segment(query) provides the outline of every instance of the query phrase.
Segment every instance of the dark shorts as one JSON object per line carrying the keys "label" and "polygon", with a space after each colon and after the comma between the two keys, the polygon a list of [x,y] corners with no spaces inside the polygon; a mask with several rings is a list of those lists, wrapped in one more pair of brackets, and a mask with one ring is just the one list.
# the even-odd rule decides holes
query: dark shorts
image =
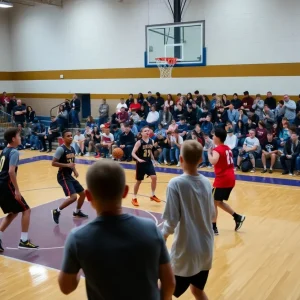
{"label": "dark shorts", "polygon": [[8,183],[4,184],[0,184],[0,206],[4,214],[15,213],[23,212],[29,209],[29,207],[24,198],[22,196],[21,201],[16,200],[15,197],[15,189],[12,183]]}
{"label": "dark shorts", "polygon": [[140,181],[144,180],[144,177],[145,175],[150,176],[156,175],[156,172],[154,167],[152,161],[150,162],[138,163],[137,161],[136,168],[136,180]]}
{"label": "dark shorts", "polygon": [[58,179],[58,183],[62,186],[63,190],[64,190],[65,196],[70,196],[74,194],[78,194],[84,191],[84,189],[80,183],[75,179],[72,176],[68,177],[62,176],[58,176],[57,179]]}
{"label": "dark shorts", "polygon": [[179,298],[189,287],[191,285],[201,290],[204,290],[208,277],[209,273],[209,271],[202,271],[197,274],[193,276],[189,277],[185,277],[177,276],[175,274],[176,285],[175,290],[173,295],[177,298]]}
{"label": "dark shorts", "polygon": [[213,190],[212,191],[214,200],[219,201],[228,200],[230,196],[231,190],[232,192],[233,187],[229,188],[213,188]]}

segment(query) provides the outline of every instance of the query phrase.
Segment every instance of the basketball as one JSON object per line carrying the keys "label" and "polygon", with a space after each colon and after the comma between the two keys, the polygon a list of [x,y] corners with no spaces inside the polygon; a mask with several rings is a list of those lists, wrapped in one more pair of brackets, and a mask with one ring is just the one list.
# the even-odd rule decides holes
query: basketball
{"label": "basketball", "polygon": [[113,158],[117,159],[121,159],[123,157],[124,153],[122,149],[120,148],[115,148],[112,152],[112,154]]}

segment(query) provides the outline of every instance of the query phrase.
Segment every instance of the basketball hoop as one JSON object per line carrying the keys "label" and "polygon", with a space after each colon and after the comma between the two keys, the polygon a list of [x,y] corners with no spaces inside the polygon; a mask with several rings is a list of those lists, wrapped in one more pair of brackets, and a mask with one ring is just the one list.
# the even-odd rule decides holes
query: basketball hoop
{"label": "basketball hoop", "polygon": [[160,78],[171,78],[172,72],[172,70],[174,66],[177,62],[177,58],[171,57],[161,57],[155,59],[158,67],[160,71]]}

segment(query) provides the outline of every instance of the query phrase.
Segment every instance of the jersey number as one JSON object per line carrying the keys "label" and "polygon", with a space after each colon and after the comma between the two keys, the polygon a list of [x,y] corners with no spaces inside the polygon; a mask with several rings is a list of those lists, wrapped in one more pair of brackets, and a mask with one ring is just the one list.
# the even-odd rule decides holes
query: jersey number
{"label": "jersey number", "polygon": [[0,173],[2,171],[5,161],[5,156],[2,156],[0,162]]}
{"label": "jersey number", "polygon": [[226,150],[226,152],[227,164],[230,165],[234,163],[233,161],[232,152],[231,150]]}
{"label": "jersey number", "polygon": [[148,158],[146,157],[151,157],[151,150],[149,149],[145,149],[144,152],[143,157]]}

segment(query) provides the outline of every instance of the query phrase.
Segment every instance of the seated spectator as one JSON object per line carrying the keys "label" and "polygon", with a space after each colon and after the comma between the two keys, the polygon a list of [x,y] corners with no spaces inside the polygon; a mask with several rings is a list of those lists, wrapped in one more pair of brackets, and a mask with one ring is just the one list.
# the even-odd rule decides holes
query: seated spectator
{"label": "seated spectator", "polygon": [[210,102],[210,110],[213,111],[215,109],[217,100],[217,96],[216,93],[213,93],[212,96],[212,98]]}
{"label": "seated spectator", "polygon": [[167,131],[169,131],[173,133],[177,128],[178,130],[178,125],[177,125],[175,120],[173,118],[171,122],[171,123],[168,128]]}
{"label": "seated spectator", "polygon": [[164,107],[162,111],[159,112],[159,125],[160,123],[163,127],[163,128],[167,129],[171,123],[173,118],[173,117],[168,107]]}
{"label": "seated spectator", "polygon": [[205,106],[202,108],[202,112],[201,112],[199,120],[197,122],[201,123],[199,124],[201,125],[205,120],[206,122],[206,117],[209,113],[208,108],[209,107]]}
{"label": "seated spectator", "polygon": [[159,114],[156,110],[156,106],[154,105],[151,106],[151,111],[148,112],[147,118],[145,123],[141,122],[141,124],[139,125],[143,126],[148,125],[150,127],[156,128],[159,122]]}
{"label": "seated spectator", "polygon": [[242,147],[247,134],[246,126],[244,124],[240,119],[237,123],[236,127],[235,125],[234,133],[236,136],[238,140],[238,146]]}
{"label": "seated spectator", "polygon": [[114,137],[112,133],[111,134],[108,126],[105,126],[101,135],[101,138],[100,145],[97,145],[97,153],[98,153],[95,157],[95,158],[99,158],[101,157],[105,158],[109,158],[109,154],[112,148],[112,146],[114,143]]}
{"label": "seated spectator", "polygon": [[185,115],[186,122],[190,130],[193,129],[197,122],[197,113],[195,109],[190,105],[187,108],[187,112],[186,110],[184,117]]}
{"label": "seated spectator", "polygon": [[266,143],[267,139],[267,130],[264,122],[263,121],[259,121],[258,123],[258,127],[256,129],[256,136],[258,139],[260,143],[260,145],[264,145]]}
{"label": "seated spectator", "polygon": [[31,150],[38,150],[41,148],[40,143],[39,136],[43,136],[46,134],[46,130],[44,125],[41,123],[39,121],[36,117],[33,121],[31,129],[31,133],[30,140]]}
{"label": "seated spectator", "polygon": [[287,94],[285,95],[284,96],[284,105],[282,106],[280,111],[279,114],[284,116],[288,120],[290,124],[293,124],[294,120],[296,116],[296,105],[295,101],[291,100]]}
{"label": "seated spectator", "polygon": [[197,123],[201,116],[202,112],[200,108],[197,104],[196,101],[193,101],[192,104],[192,110],[195,112],[196,116],[196,123]]}
{"label": "seated spectator", "polygon": [[218,127],[225,128],[225,125],[228,119],[228,115],[226,109],[225,111],[224,106],[220,106],[215,118],[215,127]]}
{"label": "seated spectator", "polygon": [[168,107],[171,112],[173,112],[174,108],[174,102],[171,94],[168,94],[167,96],[167,100],[165,101],[164,106]]}
{"label": "seated spectator", "polygon": [[132,112],[132,110],[135,110],[136,112],[140,110],[141,108],[141,104],[139,103],[138,102],[137,98],[134,98],[132,103],[131,103],[129,107],[129,111]]}
{"label": "seated spectator", "polygon": [[154,131],[156,132],[154,132],[156,137],[159,136],[161,136],[165,138],[166,136],[166,131],[162,126],[161,124],[158,124],[158,128]]}
{"label": "seated spectator", "polygon": [[194,130],[192,130],[190,134],[187,137],[187,139],[192,139],[197,140],[204,148],[205,143],[203,133],[201,131],[200,125],[198,124],[196,124]]}
{"label": "seated spectator", "polygon": [[180,163],[179,158],[181,146],[183,142],[183,139],[179,134],[178,130],[175,130],[171,137],[171,145],[170,158],[171,160],[170,165],[175,165],[175,159],[177,162],[177,167],[180,167]]}
{"label": "seated spectator", "polygon": [[244,94],[244,98],[242,100],[242,105],[243,109],[247,111],[248,112],[251,108],[252,110],[253,102],[254,104],[254,99],[250,96],[248,91],[245,91]]}
{"label": "seated spectator", "polygon": [[238,144],[238,140],[236,135],[234,135],[232,127],[227,130],[227,134],[226,139],[224,143],[226,145],[231,149],[234,158],[238,156],[238,150],[237,146]]}
{"label": "seated spectator", "polygon": [[281,99],[278,103],[278,104],[274,112],[275,119],[275,123],[276,121],[278,125],[281,121],[283,117],[284,116],[280,114],[282,113],[280,113],[284,104],[284,101],[282,100]]}
{"label": "seated spectator", "polygon": [[[283,170],[282,175],[284,175],[288,174],[292,176],[294,175],[294,171],[296,167],[296,160],[300,153],[300,144],[297,133],[292,133],[290,138],[286,143],[284,147],[283,154],[280,158],[280,160]],[[286,163],[286,162],[288,159],[290,162],[290,166],[289,169]]]}
{"label": "seated spectator", "polygon": [[248,118],[252,120],[252,124],[256,125],[255,126],[255,129],[258,125],[259,120],[259,116],[255,113],[254,109],[251,108],[248,113]]}
{"label": "seated spectator", "polygon": [[185,113],[185,109],[184,111],[183,107],[181,103],[178,103],[175,110],[173,112],[173,116],[176,122],[179,122],[181,117],[183,117]]}
{"label": "seated spectator", "polygon": [[243,109],[239,109],[239,120],[240,120],[244,123],[242,124],[247,124],[248,118],[247,112]]}
{"label": "seated spectator", "polygon": [[255,114],[258,116],[259,120],[263,120],[264,118],[263,109],[264,111],[264,102],[261,98],[261,95],[260,94],[256,94],[256,100],[255,98],[254,102],[252,106],[252,109],[255,110]]}
{"label": "seated spectator", "polygon": [[221,99],[222,103],[222,104],[226,110],[227,109],[228,109],[231,102],[227,99],[227,95],[225,94],[223,94]]}
{"label": "seated spectator", "polygon": [[179,123],[177,130],[178,128],[179,135],[182,136],[183,140],[185,140],[187,136],[189,130],[188,129],[188,124],[187,126],[186,121],[184,117],[181,117],[180,121],[180,125]]}
{"label": "seated spectator", "polygon": [[201,125],[201,130],[203,133],[211,136],[211,133],[213,129],[213,125],[211,121],[211,116],[209,113],[206,118],[206,122],[205,120]]}
{"label": "seated spectator", "polygon": [[136,124],[135,124],[131,121],[133,120],[129,121],[129,124],[131,128],[131,130],[135,137],[139,134],[140,131],[139,130]]}
{"label": "seated spectator", "polygon": [[143,93],[139,93],[137,99],[139,104],[140,102],[142,108],[143,105],[144,107],[144,97]]}
{"label": "seated spectator", "polygon": [[126,112],[125,107],[121,107],[121,111],[117,114],[117,116],[116,120],[118,124],[127,122],[129,120],[129,116],[127,110]]}
{"label": "seated spectator", "polygon": [[249,131],[249,136],[245,139],[244,144],[242,149],[240,149],[240,150],[237,162],[237,169],[240,170],[240,165],[242,161],[245,156],[248,156],[252,164],[253,169],[249,172],[255,173],[255,161],[257,158],[260,150],[260,146],[259,141],[255,136],[255,131],[256,130],[252,129],[250,130]]}
{"label": "seated spectator", "polygon": [[203,151],[203,161],[201,165],[200,164],[200,168],[206,168],[204,167],[212,168],[212,166],[209,161],[208,158],[208,150],[214,147],[214,145],[212,139],[210,139],[209,135],[205,134],[204,133],[205,146],[204,144]]}
{"label": "seated spectator", "polygon": [[130,107],[130,106],[133,102],[134,101],[133,98],[133,94],[129,94],[129,98],[126,100],[126,104],[127,108],[126,111],[128,111]]}
{"label": "seated spectator", "polygon": [[263,165],[263,171],[262,169],[261,173],[266,173],[267,171],[266,160],[269,159],[271,160],[269,172],[270,174],[273,173],[273,167],[276,161],[276,160],[278,153],[278,149],[276,140],[273,138],[273,134],[272,132],[268,132],[267,135],[267,139],[265,143],[263,144],[262,145],[262,155],[261,157]]}
{"label": "seated spectator", "polygon": [[125,160],[128,162],[132,161],[132,151],[135,143],[135,139],[134,135],[131,131],[130,125],[127,123],[125,123],[124,126],[124,132],[121,134],[120,139],[120,148],[122,148],[124,152],[124,155],[122,159],[120,160],[125,161]]}
{"label": "seated spectator", "polygon": [[228,117],[228,120],[233,124],[233,128],[235,126],[239,119],[239,114],[238,110],[234,109],[234,107],[233,103],[230,103],[228,107],[227,113]]}
{"label": "seated spectator", "polygon": [[149,108],[153,105],[155,105],[156,100],[153,96],[151,91],[148,91],[148,95],[144,100],[144,102]]}
{"label": "seated spectator", "polygon": [[275,110],[276,108],[276,99],[272,96],[272,92],[269,91],[267,94],[267,96],[264,102],[264,104],[268,106],[271,110]]}
{"label": "seated spectator", "polygon": [[203,110],[205,106],[206,108],[207,106],[208,111],[210,110],[211,106],[211,104],[209,98],[205,95],[200,96],[201,99],[200,108],[201,109]]}
{"label": "seated spectator", "polygon": [[285,143],[290,139],[289,124],[288,120],[285,118],[283,118],[281,123],[279,127],[278,134],[277,133],[278,138],[277,143],[278,143],[278,147],[284,147]]}
{"label": "seated spectator", "polygon": [[296,131],[299,136],[300,134],[300,111],[299,111],[296,116],[294,123],[294,125],[295,125],[297,129]]}
{"label": "seated spectator", "polygon": [[109,115],[109,106],[106,102],[106,99],[102,99],[102,102],[99,107],[98,112],[99,112],[98,127],[99,127],[103,124],[104,124],[108,121]]}
{"label": "seated spectator", "polygon": [[[42,148],[41,152],[45,152],[47,151],[48,153],[52,152],[52,144],[55,139],[59,136],[59,125],[57,120],[55,116],[51,116],[51,122],[48,130],[48,134],[40,135],[39,136],[40,141],[42,145],[43,150]],[[46,141],[48,141],[49,147],[48,152],[47,149]]]}
{"label": "seated spectator", "polygon": [[76,155],[80,155],[83,156],[85,151],[84,147],[85,149],[84,141],[85,143],[85,138],[84,134],[82,134],[80,129],[78,129],[77,128],[76,133],[74,136],[72,146],[75,150]]}
{"label": "seated spectator", "polygon": [[[99,127],[95,127],[97,126],[93,127],[93,131],[92,129],[90,133],[90,138],[85,140],[88,142],[88,151],[85,156],[91,156],[92,154],[96,149],[96,145],[99,144],[100,144],[101,136],[101,134],[98,128]],[[99,128],[104,127],[103,123]]]}
{"label": "seated spectator", "polygon": [[35,111],[33,111],[31,106],[27,106],[26,109],[26,122],[28,123],[32,123],[34,119],[36,116],[36,115]]}
{"label": "seated spectator", "polygon": [[233,103],[234,109],[238,110],[240,109],[242,105],[242,101],[238,98],[238,94],[236,93],[233,94],[233,99],[231,101],[232,105]]}
{"label": "seated spectator", "polygon": [[[163,162],[166,166],[168,163],[169,160],[170,162],[170,158],[171,140],[171,132],[167,132],[165,137],[163,137],[163,143],[161,142],[160,141],[159,145],[162,149],[161,155],[159,157],[158,161],[161,165]],[[161,140],[161,137],[163,136],[158,136],[158,139]]]}
{"label": "seated spectator", "polygon": [[[88,116],[86,122],[86,126],[87,126],[93,129],[96,125],[96,123],[93,118],[92,116]],[[100,128],[101,123],[99,126]]]}
{"label": "seated spectator", "polygon": [[271,127],[272,129],[274,122],[275,124],[275,117],[274,112],[270,109],[268,105],[265,104],[264,106],[263,115],[263,120],[266,125],[267,130],[271,130]]}
{"label": "seated spectator", "polygon": [[64,105],[60,105],[58,109],[57,118],[58,124],[59,122],[60,130],[61,132],[65,130],[68,126],[69,122],[69,115],[68,111],[65,107]]}
{"label": "seated spectator", "polygon": [[226,120],[225,129],[227,133],[228,129],[233,129],[233,125],[231,121],[227,121]]}
{"label": "seated spectator", "polygon": [[126,111],[127,107],[127,106],[124,99],[122,98],[121,98],[119,103],[117,104],[116,109],[116,114],[117,114],[121,112],[121,108],[124,107]]}
{"label": "seated spectator", "polygon": [[18,124],[17,126],[20,133],[21,140],[21,144],[19,145],[17,149],[20,150],[26,149],[26,137],[24,127],[23,129],[21,124]]}
{"label": "seated spectator", "polygon": [[120,146],[120,137],[122,133],[122,130],[121,129],[116,126],[118,125],[113,125],[112,127],[112,131],[114,138],[114,145],[112,147],[112,151],[115,148]]}
{"label": "seated spectator", "polygon": [[134,108],[131,112],[131,114],[129,118],[129,120],[133,122],[133,124],[136,124],[138,126],[140,123],[140,117],[135,109]]}
{"label": "seated spectator", "polygon": [[296,103],[296,113],[298,114],[300,111],[300,95],[299,93],[298,100]]}
{"label": "seated spectator", "polygon": [[[154,103],[156,107],[156,109],[159,113],[164,107],[165,102],[164,100],[161,96],[161,95],[158,91],[156,94],[156,98]],[[170,107],[169,110],[170,112]]]}
{"label": "seated spectator", "polygon": [[254,129],[255,130],[257,126],[258,125],[254,123],[250,117],[245,125],[246,131],[247,132],[249,132],[250,129]]}
{"label": "seated spectator", "polygon": [[146,120],[148,113],[148,107],[146,112],[145,107],[146,106],[142,105],[140,110],[137,112],[140,118],[140,121],[146,121]]}

